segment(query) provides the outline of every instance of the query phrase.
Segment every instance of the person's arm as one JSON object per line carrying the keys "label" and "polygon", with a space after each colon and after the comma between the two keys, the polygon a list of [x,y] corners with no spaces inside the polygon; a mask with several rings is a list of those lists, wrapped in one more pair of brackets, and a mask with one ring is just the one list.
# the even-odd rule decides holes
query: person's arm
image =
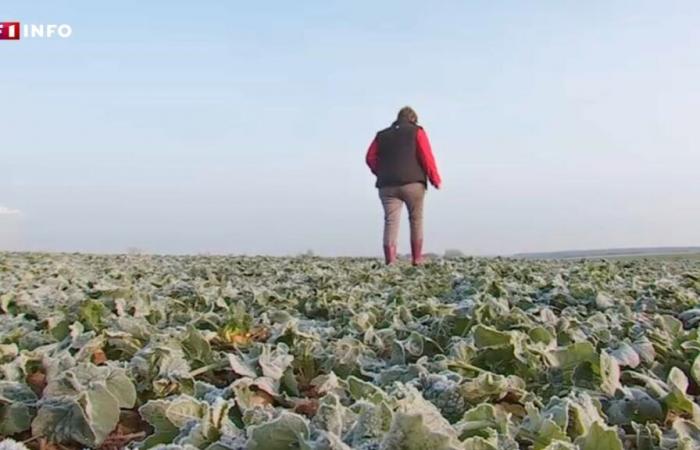
{"label": "person's arm", "polygon": [[378,163],[378,146],[376,138],[371,142],[366,155],[366,163],[372,172],[373,174],[377,175]]}
{"label": "person's arm", "polygon": [[416,137],[418,158],[430,182],[435,188],[439,189],[442,183],[442,182],[427,134],[422,128],[419,128]]}

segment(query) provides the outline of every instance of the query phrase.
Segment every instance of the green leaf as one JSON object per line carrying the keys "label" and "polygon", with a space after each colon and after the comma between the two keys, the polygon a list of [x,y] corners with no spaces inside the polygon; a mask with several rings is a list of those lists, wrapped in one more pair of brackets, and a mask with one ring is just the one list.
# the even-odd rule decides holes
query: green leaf
{"label": "green leaf", "polygon": [[337,395],[332,393],[327,395],[326,395],[321,399],[318,410],[312,419],[312,423],[316,429],[324,430],[335,435],[342,435],[343,431],[343,426],[344,408],[341,404]]}
{"label": "green leaf", "polygon": [[687,391],[689,383],[687,377],[683,372],[683,371],[676,367],[673,367],[670,371],[668,377],[667,383],[672,387],[683,393]]}
{"label": "green leaf", "polygon": [[412,332],[407,339],[404,344],[404,349],[410,354],[415,357],[418,357],[422,355],[424,351],[424,340],[422,336],[416,332]]}
{"label": "green leaf", "polygon": [[591,426],[587,433],[576,440],[576,445],[582,450],[623,450],[623,446],[615,428],[603,425],[599,422],[594,422]]}
{"label": "green leaf", "polygon": [[94,444],[100,444],[110,433],[116,426],[119,420],[119,402],[111,393],[107,388],[97,384],[94,388],[89,390],[85,394],[78,396],[78,402],[82,407],[89,426],[93,431],[95,436],[95,440]]}
{"label": "green leaf", "polygon": [[456,450],[461,447],[459,443],[453,435],[443,432],[439,429],[435,430],[430,425],[430,421],[423,415],[419,413],[409,414],[398,412],[394,417],[389,431],[385,436],[381,444],[381,450]]}
{"label": "green leaf", "polygon": [[528,336],[534,343],[541,344],[546,347],[557,344],[554,336],[546,327],[538,326],[533,328],[528,331]]}
{"label": "green leaf", "polygon": [[146,404],[139,408],[139,412],[142,418],[146,421],[154,428],[154,432],[146,438],[142,445],[144,449],[150,448],[156,445],[171,442],[177,436],[179,429],[167,417],[166,412],[169,402],[165,400],[149,400]]}
{"label": "green leaf", "polygon": [[88,299],[83,302],[79,309],[79,316],[80,322],[84,325],[86,330],[101,331],[104,327],[103,321],[108,311],[104,304],[98,300]]}
{"label": "green leaf", "polygon": [[400,386],[398,393],[401,399],[397,401],[397,407],[394,413],[389,431],[385,435],[381,445],[382,450],[453,450],[461,447],[455,430],[440,413],[438,409],[431,403],[425,400],[415,388],[411,387]]}
{"label": "green leaf", "polygon": [[288,347],[284,344],[280,343],[273,351],[271,345],[263,345],[262,352],[259,357],[258,362],[262,370],[263,376],[268,377],[278,382],[282,378],[284,373],[287,368],[293,361],[293,356],[288,354]]}
{"label": "green leaf", "polygon": [[197,421],[206,415],[207,411],[207,405],[191,397],[185,395],[182,395],[165,400],[152,400],[148,402],[139,409],[140,416],[154,428],[154,432],[146,438],[143,444],[143,448],[149,448],[158,444],[172,442],[182,428],[192,421]]}
{"label": "green leaf", "polygon": [[675,419],[672,425],[672,428],[675,432],[678,438],[677,444],[679,449],[696,450],[700,445],[700,428],[698,425],[686,420],[680,419]]}
{"label": "green leaf", "polygon": [[34,404],[37,399],[33,391],[27,386],[21,383],[8,381],[0,381],[0,435],[13,435],[24,431],[30,428],[32,419],[35,413]]}
{"label": "green leaf", "polygon": [[185,426],[188,422],[202,418],[205,415],[207,408],[206,404],[186,395],[182,395],[177,397],[176,397],[169,402],[165,411],[165,415],[170,422],[175,426],[179,428]]}
{"label": "green leaf", "polygon": [[663,400],[668,409],[679,412],[696,415],[695,411],[698,408],[686,393],[689,383],[687,378],[683,371],[676,367],[673,367],[669,373],[667,381],[670,391],[664,398]]}
{"label": "green leaf", "polygon": [[525,388],[525,384],[523,380],[516,376],[509,376],[507,377],[487,372],[480,374],[475,378],[469,380],[460,386],[460,390],[464,397],[472,403],[479,403],[491,399],[500,399],[508,395],[519,397]]}
{"label": "green leaf", "polygon": [[182,348],[185,354],[191,363],[192,368],[202,367],[213,363],[214,359],[210,344],[209,343],[194,326],[190,325],[187,328],[187,332],[182,342]]}
{"label": "green leaf", "polygon": [[348,391],[355,400],[366,400],[376,404],[389,401],[387,394],[382,389],[370,383],[353,376],[347,378],[348,387]]}
{"label": "green leaf", "polygon": [[308,423],[306,419],[299,415],[287,412],[283,412],[280,416],[269,422],[259,425],[250,427],[249,431],[250,439],[245,450],[288,450],[291,448],[295,448],[308,438],[309,432]]}
{"label": "green leaf", "polygon": [[55,442],[68,442],[72,440],[91,447],[99,446],[118,423],[119,417],[119,411],[118,402],[104,386],[97,384],[93,390],[81,392],[76,398],[62,397],[55,398],[42,402],[36,417],[32,423],[32,431],[33,435],[43,436]]}
{"label": "green leaf", "polygon": [[637,352],[632,346],[625,342],[623,342],[614,350],[609,353],[618,362],[619,366],[624,367],[636,368],[640,364],[641,360],[639,355]]}
{"label": "green leaf", "polygon": [[617,360],[604,351],[600,354],[600,366],[601,386],[601,390],[611,396],[621,387],[619,379],[620,377],[620,368]]}
{"label": "green leaf", "polygon": [[[577,447],[573,444],[569,442],[563,441],[554,441],[550,443],[550,444],[543,448],[543,450],[577,450]],[[603,449],[598,449],[601,450]]]}
{"label": "green leaf", "polygon": [[[390,428],[393,416],[391,408],[385,403],[374,404],[361,400],[356,403],[350,408],[356,416],[355,422],[348,433],[343,438],[355,448],[367,439],[379,439],[383,437]],[[337,435],[343,435],[340,431]]]}
{"label": "green leaf", "polygon": [[629,388],[624,390],[624,397],[615,399],[611,401],[607,409],[606,413],[609,423],[615,425],[625,425],[633,423],[631,422],[645,423],[649,421],[661,421],[664,417],[663,409],[660,403],[643,390],[638,388]]}
{"label": "green leaf", "polygon": [[219,439],[226,441],[233,440],[238,442],[242,440],[243,434],[235,426],[229,418],[229,412],[234,404],[233,402],[219,397],[213,400],[213,402],[204,406],[204,413],[201,419],[192,419],[188,424],[181,428],[180,432],[175,441],[181,444],[189,444],[201,449],[218,442],[220,447],[224,442]]}
{"label": "green leaf", "polygon": [[569,441],[568,437],[564,429],[554,420],[555,416],[548,414],[544,414],[538,411],[531,402],[526,405],[527,416],[524,420],[521,427],[521,433],[524,439],[534,442],[533,449],[538,450],[543,449],[553,441],[558,440]]}
{"label": "green leaf", "polygon": [[321,432],[321,434],[314,444],[313,450],[352,450],[352,448],[343,442],[340,437],[332,433]]}
{"label": "green leaf", "polygon": [[135,386],[124,370],[120,369],[114,369],[109,371],[105,379],[105,386],[110,393],[116,398],[119,404],[119,408],[129,409],[134,407],[136,403],[137,397]]}
{"label": "green leaf", "polygon": [[31,423],[34,416],[34,411],[28,406],[20,403],[6,404],[0,403],[0,435],[11,436],[27,430],[31,427]]}
{"label": "green leaf", "polygon": [[508,434],[509,421],[507,416],[500,410],[497,411],[492,404],[483,403],[465,412],[462,419],[453,426],[457,430],[460,439],[476,436],[480,436],[486,438],[490,436],[489,430],[495,430],[501,434]]}
{"label": "green leaf", "polygon": [[609,295],[603,292],[598,292],[595,299],[595,303],[597,308],[603,310],[615,306],[615,299]]}
{"label": "green leaf", "polygon": [[696,383],[700,384],[700,353],[694,360],[694,361],[691,368],[691,374]]}
{"label": "green leaf", "polygon": [[462,442],[462,448],[465,450],[498,450],[498,444],[497,440],[492,439],[488,439],[480,436],[475,436],[467,439]]}
{"label": "green leaf", "polygon": [[478,348],[486,348],[506,346],[512,343],[512,337],[511,333],[500,331],[490,327],[479,324],[472,329],[472,333],[474,341],[474,345]]}
{"label": "green leaf", "polygon": [[253,378],[257,377],[257,374],[250,365],[239,356],[235,354],[229,353],[227,355],[229,362],[229,364],[234,373],[240,376]]}
{"label": "green leaf", "polygon": [[652,343],[646,337],[641,339],[636,340],[631,344],[636,353],[639,355],[641,361],[645,363],[649,364],[654,362],[656,358],[656,352]]}
{"label": "green leaf", "polygon": [[597,422],[604,423],[604,420],[599,410],[599,406],[588,393],[571,393],[568,397],[570,419],[569,428],[572,437],[578,436],[588,433],[592,425]]}
{"label": "green leaf", "polygon": [[599,356],[594,346],[589,342],[577,342],[555,351],[550,354],[550,363],[555,367],[561,368],[563,370],[572,370],[580,364],[585,362],[598,363]]}

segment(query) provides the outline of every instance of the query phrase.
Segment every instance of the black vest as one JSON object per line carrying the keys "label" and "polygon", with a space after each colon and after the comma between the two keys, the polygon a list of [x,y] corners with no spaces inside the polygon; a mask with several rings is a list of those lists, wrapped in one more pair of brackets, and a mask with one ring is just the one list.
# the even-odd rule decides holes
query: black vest
{"label": "black vest", "polygon": [[399,186],[416,182],[420,182],[427,185],[426,174],[417,157],[416,136],[419,126],[407,121],[396,121],[388,128],[378,132],[376,138],[378,146],[378,166],[376,187]]}

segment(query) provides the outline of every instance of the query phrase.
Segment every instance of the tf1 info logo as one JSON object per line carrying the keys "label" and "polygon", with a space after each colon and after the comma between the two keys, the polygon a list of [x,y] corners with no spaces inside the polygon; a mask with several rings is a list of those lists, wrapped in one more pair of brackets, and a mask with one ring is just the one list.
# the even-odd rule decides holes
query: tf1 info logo
{"label": "tf1 info logo", "polygon": [[69,38],[72,34],[72,26],[65,24],[20,24],[20,22],[0,22],[0,40],[20,40],[20,38]]}

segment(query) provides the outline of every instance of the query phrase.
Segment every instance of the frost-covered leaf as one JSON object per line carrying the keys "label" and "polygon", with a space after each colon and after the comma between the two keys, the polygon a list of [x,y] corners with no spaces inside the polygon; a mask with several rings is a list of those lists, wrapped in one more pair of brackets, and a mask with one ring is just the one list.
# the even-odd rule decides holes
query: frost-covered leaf
{"label": "frost-covered leaf", "polygon": [[598,353],[590,342],[578,342],[557,350],[551,354],[550,359],[553,366],[558,367],[564,370],[572,370],[580,364],[585,362],[596,363],[599,357]]}
{"label": "frost-covered leaf", "polygon": [[605,422],[600,411],[600,405],[587,393],[576,392],[569,395],[568,398],[570,421],[569,425],[573,433],[572,437],[582,435],[588,433],[591,427],[595,423],[603,423]]}
{"label": "frost-covered leaf", "polygon": [[355,400],[367,400],[374,403],[388,402],[388,395],[380,388],[368,382],[361,380],[356,377],[352,376],[347,379],[348,387],[348,391]]}
{"label": "frost-covered leaf", "polygon": [[[524,439],[532,442],[535,450],[543,449],[554,441],[561,441],[568,442],[569,439],[566,433],[566,424],[557,423],[557,417],[550,414],[541,414],[531,402],[526,405],[527,415],[522,424],[520,433]],[[553,405],[550,403],[550,411]]]}
{"label": "frost-covered leaf", "polygon": [[475,345],[479,348],[498,347],[510,344],[512,340],[511,334],[506,332],[502,332],[490,327],[485,326],[480,324],[473,328],[472,332]]}
{"label": "frost-covered leaf", "polygon": [[700,407],[692,401],[692,400],[686,393],[689,383],[688,379],[682,371],[674,366],[669,373],[667,382],[670,392],[663,399],[664,403],[670,410],[679,412],[689,414],[698,419],[699,411]]}
{"label": "frost-covered leaf", "polygon": [[629,343],[623,342],[614,350],[610,352],[610,356],[612,356],[617,362],[619,366],[624,367],[636,368],[640,364],[641,360],[640,356],[637,352]]}
{"label": "frost-covered leaf", "polygon": [[354,424],[345,436],[345,440],[354,446],[360,445],[364,441],[382,438],[390,428],[392,423],[393,413],[389,405],[384,402],[375,404],[364,401],[360,401],[352,406],[351,410],[355,415]]}
{"label": "frost-covered leaf", "polygon": [[7,438],[9,439],[0,440],[0,450],[29,450],[23,443]]}
{"label": "frost-covered leaf", "polygon": [[661,403],[656,400],[643,390],[638,388],[626,388],[623,390],[624,396],[620,398],[616,398],[611,401],[606,411],[608,418],[609,424],[620,425],[629,424],[633,422],[644,423],[648,421],[659,421],[663,419],[664,415]]}
{"label": "frost-covered leaf", "polygon": [[186,335],[182,341],[182,347],[185,354],[193,368],[201,367],[213,363],[214,357],[210,344],[194,326],[190,325],[187,329]]}
{"label": "frost-covered leaf", "polygon": [[313,450],[352,450],[351,447],[344,443],[339,436],[331,433],[321,433],[320,435],[313,444]]}
{"label": "frost-covered leaf", "polygon": [[131,380],[124,369],[107,366],[98,367],[90,363],[85,363],[76,366],[70,370],[61,372],[49,378],[44,394],[49,397],[74,396],[83,391],[89,391],[99,384],[105,387],[117,401],[120,408],[132,408],[136,401],[136,390]]}
{"label": "frost-covered leaf", "polygon": [[341,405],[339,398],[334,394],[330,393],[322,398],[317,411],[312,420],[312,424],[317,429],[324,430],[332,434],[339,436],[343,434],[345,407]]}
{"label": "frost-covered leaf", "polygon": [[385,436],[380,447],[383,450],[455,450],[461,447],[455,436],[440,430],[433,430],[427,417],[419,413],[412,414],[398,413],[395,416],[389,431]]}
{"label": "frost-covered leaf", "polygon": [[607,353],[608,352],[603,351],[600,356],[600,366],[601,386],[601,390],[609,395],[614,395],[617,390],[621,387],[619,379],[620,377],[620,367],[618,361]]}
{"label": "frost-covered leaf", "polygon": [[550,444],[543,448],[543,450],[577,450],[577,447],[573,444],[569,442],[561,441],[554,441],[550,443]]}
{"label": "frost-covered leaf", "polygon": [[694,360],[693,365],[692,363],[691,373],[695,382],[700,384],[700,353]]}
{"label": "frost-covered leaf", "polygon": [[384,437],[381,446],[382,450],[426,450],[430,449],[439,450],[449,450],[458,449],[460,445],[456,432],[442,416],[435,406],[425,400],[418,391],[411,387],[401,388],[403,398],[398,401],[398,407],[394,413],[390,428]]}
{"label": "frost-covered leaf", "polygon": [[250,439],[245,450],[287,450],[300,445],[308,438],[309,432],[308,423],[306,419],[296,414],[285,412],[275,419],[263,424],[251,427],[249,431]]}
{"label": "frost-covered leaf", "polygon": [[272,347],[268,345],[263,346],[263,350],[258,360],[258,364],[260,365],[263,375],[277,381],[281,379],[286,369],[292,362],[294,358],[288,352],[288,347],[284,344],[278,344],[276,348],[272,349]]}
{"label": "frost-covered leaf", "polygon": [[35,412],[34,404],[37,399],[36,395],[28,386],[21,383],[6,381],[0,381],[0,435],[10,436],[24,431],[30,428]]}
{"label": "frost-covered leaf", "polygon": [[465,450],[499,450],[497,438],[488,439],[480,436],[475,436],[466,439],[462,443],[461,447]]}
{"label": "frost-covered leaf", "polygon": [[55,442],[68,442],[72,440],[91,447],[99,446],[115,427],[119,419],[119,405],[117,400],[103,385],[99,384],[89,390],[84,391],[73,397],[55,397],[42,401],[36,416],[32,423],[32,431],[34,435],[44,436]]}
{"label": "frost-covered leaf", "polygon": [[610,450],[623,450],[623,446],[621,441],[615,428],[605,426],[598,422],[594,422],[586,434],[578,438],[576,441],[577,446],[582,450],[599,450],[603,449]]}
{"label": "frost-covered leaf", "polygon": [[191,397],[184,395],[165,400],[152,400],[148,402],[139,409],[140,416],[153,427],[154,432],[144,440],[143,448],[149,448],[155,445],[171,442],[178,434],[180,429],[189,423],[201,419],[205,414],[207,407],[205,404]]}
{"label": "frost-covered leaf", "polygon": [[672,425],[672,429],[676,434],[677,440],[676,444],[678,448],[687,449],[695,449],[700,448],[700,427],[696,424],[687,420],[679,419],[675,419]]}
{"label": "frost-covered leaf", "polygon": [[253,378],[257,377],[255,370],[245,361],[240,356],[235,354],[229,353],[227,355],[231,369],[238,375],[245,377],[249,377]]}
{"label": "frost-covered leaf", "polygon": [[[0,434],[22,429],[32,420],[32,446],[41,433],[68,446],[170,446],[174,449],[241,450],[248,445],[251,429],[268,426],[287,414],[304,413],[302,433],[283,427],[283,439],[299,450],[377,450],[380,446],[515,450],[522,448],[563,450],[611,437],[608,426],[615,425],[626,449],[663,450],[693,448],[700,420],[696,386],[700,381],[699,261],[684,258],[648,261],[633,259],[545,261],[486,258],[433,259],[418,269],[403,263],[384,269],[372,258],[269,258],[265,257],[43,254],[0,254],[0,385],[19,390],[26,400],[0,395]],[[119,440],[150,427],[129,421],[137,404],[153,430],[141,444]],[[115,430],[114,419],[121,414],[122,421]]]}

